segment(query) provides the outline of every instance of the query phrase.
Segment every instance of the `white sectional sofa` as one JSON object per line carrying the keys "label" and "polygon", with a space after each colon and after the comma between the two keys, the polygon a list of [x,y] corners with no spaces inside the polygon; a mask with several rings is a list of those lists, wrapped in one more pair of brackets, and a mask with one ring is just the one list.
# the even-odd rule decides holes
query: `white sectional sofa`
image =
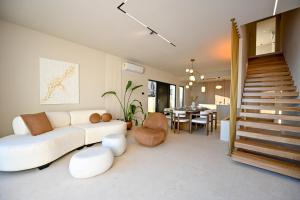
{"label": "white sectional sofa", "polygon": [[14,119],[12,124],[13,126],[14,134],[0,139],[0,171],[17,171],[40,167],[47,165],[65,154],[73,150],[83,146],[99,142],[101,142],[104,136],[117,133],[126,134],[126,129],[127,127],[125,122],[117,120],[112,120],[109,122],[103,122],[92,124],[89,122],[89,118],[92,113],[97,113],[102,114],[106,112],[105,110],[80,110],[82,111],[59,112],[45,112],[54,130],[37,136],[32,136],[26,125],[20,116],[18,116]]}

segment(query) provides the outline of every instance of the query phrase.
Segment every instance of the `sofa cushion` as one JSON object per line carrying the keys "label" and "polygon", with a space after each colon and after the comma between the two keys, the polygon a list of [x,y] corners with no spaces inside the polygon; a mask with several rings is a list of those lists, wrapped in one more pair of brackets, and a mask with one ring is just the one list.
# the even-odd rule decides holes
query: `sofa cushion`
{"label": "sofa cushion", "polygon": [[112,115],[109,113],[104,113],[102,116],[102,121],[104,122],[108,122],[112,120]]}
{"label": "sofa cushion", "polygon": [[71,120],[69,112],[46,112],[46,114],[53,128],[58,128],[70,126]]}
{"label": "sofa cushion", "polygon": [[127,131],[127,126],[125,122],[117,120],[111,120],[110,122],[102,123],[90,124],[92,123],[74,125],[75,127],[82,128],[84,131],[85,129],[85,145],[95,143],[102,141],[103,137],[110,134],[117,134],[115,133],[123,134],[125,135]]}
{"label": "sofa cushion", "polygon": [[37,136],[27,135],[12,135],[1,138],[0,143],[0,161],[6,161],[4,162],[0,162],[0,171],[15,171],[24,170],[41,166],[46,164],[75,149],[84,145],[85,133],[83,129],[72,127],[61,128],[55,129],[51,131]]}
{"label": "sofa cushion", "polygon": [[14,118],[12,124],[13,130],[15,135],[26,135],[30,134],[30,131],[23,120],[21,116],[18,116]]}
{"label": "sofa cushion", "polygon": [[80,110],[76,111],[70,111],[71,121],[71,125],[84,124],[88,124],[90,123],[89,118],[91,114],[96,113],[100,114],[101,115],[107,112],[104,110]]}
{"label": "sofa cushion", "polygon": [[101,115],[97,113],[94,113],[90,115],[89,120],[91,123],[99,123],[101,120]]}
{"label": "sofa cushion", "polygon": [[52,131],[53,129],[49,120],[45,112],[40,112],[42,113],[31,114],[27,114],[21,115],[22,118],[33,136],[34,136],[47,132]]}

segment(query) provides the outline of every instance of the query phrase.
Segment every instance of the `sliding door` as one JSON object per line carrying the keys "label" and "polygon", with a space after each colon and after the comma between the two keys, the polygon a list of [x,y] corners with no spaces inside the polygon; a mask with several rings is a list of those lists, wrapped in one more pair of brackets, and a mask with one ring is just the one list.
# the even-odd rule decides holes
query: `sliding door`
{"label": "sliding door", "polygon": [[164,110],[164,108],[169,108],[170,106],[170,84],[159,82],[157,82],[157,90],[156,107],[156,112],[163,112]]}
{"label": "sliding door", "polygon": [[175,108],[176,106],[176,85],[161,82],[157,81],[149,80],[148,83],[148,112],[164,112],[165,107],[166,108]]}

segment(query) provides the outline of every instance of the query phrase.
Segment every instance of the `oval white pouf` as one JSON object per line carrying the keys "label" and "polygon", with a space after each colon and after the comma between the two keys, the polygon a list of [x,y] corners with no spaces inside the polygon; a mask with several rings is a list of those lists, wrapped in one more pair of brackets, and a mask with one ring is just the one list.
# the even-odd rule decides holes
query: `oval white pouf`
{"label": "oval white pouf", "polygon": [[115,156],[119,156],[123,154],[125,152],[127,145],[126,139],[124,135],[122,134],[111,134],[109,135],[108,135],[103,138],[102,145],[105,147],[110,148],[114,155]]}
{"label": "oval white pouf", "polygon": [[113,155],[112,151],[108,148],[104,147],[95,147],[91,148],[85,149],[76,154],[71,158],[69,166],[69,170],[72,176],[76,178],[88,178],[102,173],[106,171],[112,166],[113,162]]}

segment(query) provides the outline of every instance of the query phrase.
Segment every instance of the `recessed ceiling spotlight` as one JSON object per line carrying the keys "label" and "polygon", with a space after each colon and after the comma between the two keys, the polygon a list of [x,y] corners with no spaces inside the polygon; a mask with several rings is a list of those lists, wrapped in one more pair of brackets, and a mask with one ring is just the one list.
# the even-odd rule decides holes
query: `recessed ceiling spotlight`
{"label": "recessed ceiling spotlight", "polygon": [[139,24],[146,28],[150,31],[150,35],[156,35],[171,45],[175,47],[176,47],[176,45],[167,39],[156,31],[151,28],[139,20],[135,17],[130,14],[123,9],[122,8],[123,4],[124,6],[125,4],[128,0],[124,0],[124,2],[123,2],[117,7],[120,11],[124,13],[129,17],[135,21]]}

